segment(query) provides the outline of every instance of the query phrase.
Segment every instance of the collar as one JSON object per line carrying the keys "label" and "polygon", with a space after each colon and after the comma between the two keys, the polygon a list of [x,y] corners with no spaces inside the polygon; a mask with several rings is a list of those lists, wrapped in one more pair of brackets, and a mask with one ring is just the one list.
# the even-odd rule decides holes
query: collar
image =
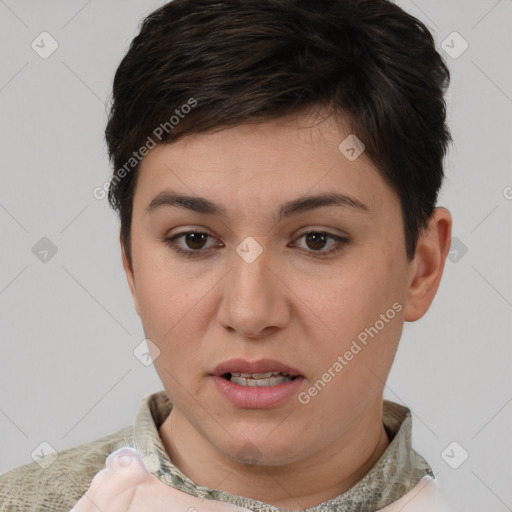
{"label": "collar", "polygon": [[[366,475],[351,488],[339,496],[308,509],[303,512],[346,511],[373,512],[398,500],[408,492],[425,476],[434,476],[432,470],[424,458],[413,450],[411,439],[412,422],[411,413],[407,407],[385,400],[383,406],[383,422],[391,442],[381,457]],[[148,470],[164,483],[196,497],[228,502],[258,512],[285,512],[285,509],[278,508],[253,499],[232,495],[223,491],[197,485],[184,474],[172,462],[164,447],[158,429],[172,409],[172,403],[164,390],[149,396],[142,400],[136,419],[134,429],[134,446],[142,455]]]}

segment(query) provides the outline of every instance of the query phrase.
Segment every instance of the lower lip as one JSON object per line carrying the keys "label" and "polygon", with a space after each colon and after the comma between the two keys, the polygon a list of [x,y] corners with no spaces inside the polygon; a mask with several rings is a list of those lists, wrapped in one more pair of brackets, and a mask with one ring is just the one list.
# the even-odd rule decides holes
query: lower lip
{"label": "lower lip", "polygon": [[295,394],[296,394],[302,383],[304,377],[296,377],[294,380],[273,386],[257,387],[247,387],[235,384],[220,376],[212,376],[213,379],[220,392],[235,406],[239,408],[252,409],[265,409],[274,407],[281,404]]}

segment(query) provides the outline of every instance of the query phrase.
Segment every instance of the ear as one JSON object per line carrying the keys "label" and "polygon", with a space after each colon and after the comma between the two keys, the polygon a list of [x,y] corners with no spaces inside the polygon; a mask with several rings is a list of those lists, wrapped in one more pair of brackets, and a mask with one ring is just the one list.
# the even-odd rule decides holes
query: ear
{"label": "ear", "polygon": [[451,214],[447,209],[439,207],[434,210],[427,226],[420,234],[417,245],[414,259],[410,264],[409,290],[405,310],[405,321],[415,321],[422,317],[428,310],[438,289],[442,275],[446,258],[450,249],[452,221]]}
{"label": "ear", "polygon": [[[133,265],[129,262],[126,253],[125,246],[121,233],[120,236],[120,241],[122,257],[122,262],[134,303],[135,308],[138,315],[140,316],[140,307],[137,298]],[[133,262],[133,256],[132,258],[132,264]]]}

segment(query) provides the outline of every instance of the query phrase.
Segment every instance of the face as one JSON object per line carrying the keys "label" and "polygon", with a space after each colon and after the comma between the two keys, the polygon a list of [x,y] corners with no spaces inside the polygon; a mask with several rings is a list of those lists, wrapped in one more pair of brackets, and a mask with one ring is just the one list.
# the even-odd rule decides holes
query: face
{"label": "face", "polygon": [[170,145],[157,146],[143,160],[134,199],[132,226],[132,268],[124,258],[125,269],[145,334],[159,351],[154,365],[182,423],[228,458],[243,460],[248,445],[257,452],[260,462],[271,465],[287,464],[317,453],[356,428],[370,411],[381,406],[383,384],[389,372],[401,333],[413,266],[407,259],[399,199],[364,155],[351,162],[337,148],[348,134],[332,119],[315,124],[297,116],[259,124],[243,125],[208,134],[190,135]]}

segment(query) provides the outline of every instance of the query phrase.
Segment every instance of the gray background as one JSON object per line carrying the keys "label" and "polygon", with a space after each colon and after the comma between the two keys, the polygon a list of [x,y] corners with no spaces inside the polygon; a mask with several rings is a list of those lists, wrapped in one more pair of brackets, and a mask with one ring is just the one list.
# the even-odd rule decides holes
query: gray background
{"label": "gray background", "polygon": [[[106,117],[105,99],[109,97],[113,75],[142,17],[164,2],[153,0],[66,0],[56,1],[0,0],[0,72],[1,152],[0,227],[1,231],[0,298],[1,351],[0,366],[0,473],[32,461],[31,454],[44,440],[58,451],[110,434],[132,423],[141,398],[162,388],[153,366],[144,366],[132,353],[145,337],[122,271],[118,241],[118,221],[105,200],[95,200],[91,191],[110,177],[103,136]],[[446,163],[447,179],[439,201],[454,215],[453,248],[436,301],[423,320],[406,325],[399,352],[386,389],[386,398],[409,405],[413,412],[414,447],[428,460],[455,505],[464,512],[512,510],[512,454],[511,321],[512,303],[511,270],[512,154],[511,0],[403,0],[398,3],[433,29],[439,48],[445,39],[452,53],[462,50],[461,41],[452,35],[455,30],[470,44],[467,50],[456,58],[444,54],[453,76],[448,98],[449,120],[455,142]],[[43,30],[49,32],[60,47],[45,60],[30,47]],[[45,236],[58,248],[42,262],[33,248]],[[469,458],[453,470],[463,459],[465,449]]]}

